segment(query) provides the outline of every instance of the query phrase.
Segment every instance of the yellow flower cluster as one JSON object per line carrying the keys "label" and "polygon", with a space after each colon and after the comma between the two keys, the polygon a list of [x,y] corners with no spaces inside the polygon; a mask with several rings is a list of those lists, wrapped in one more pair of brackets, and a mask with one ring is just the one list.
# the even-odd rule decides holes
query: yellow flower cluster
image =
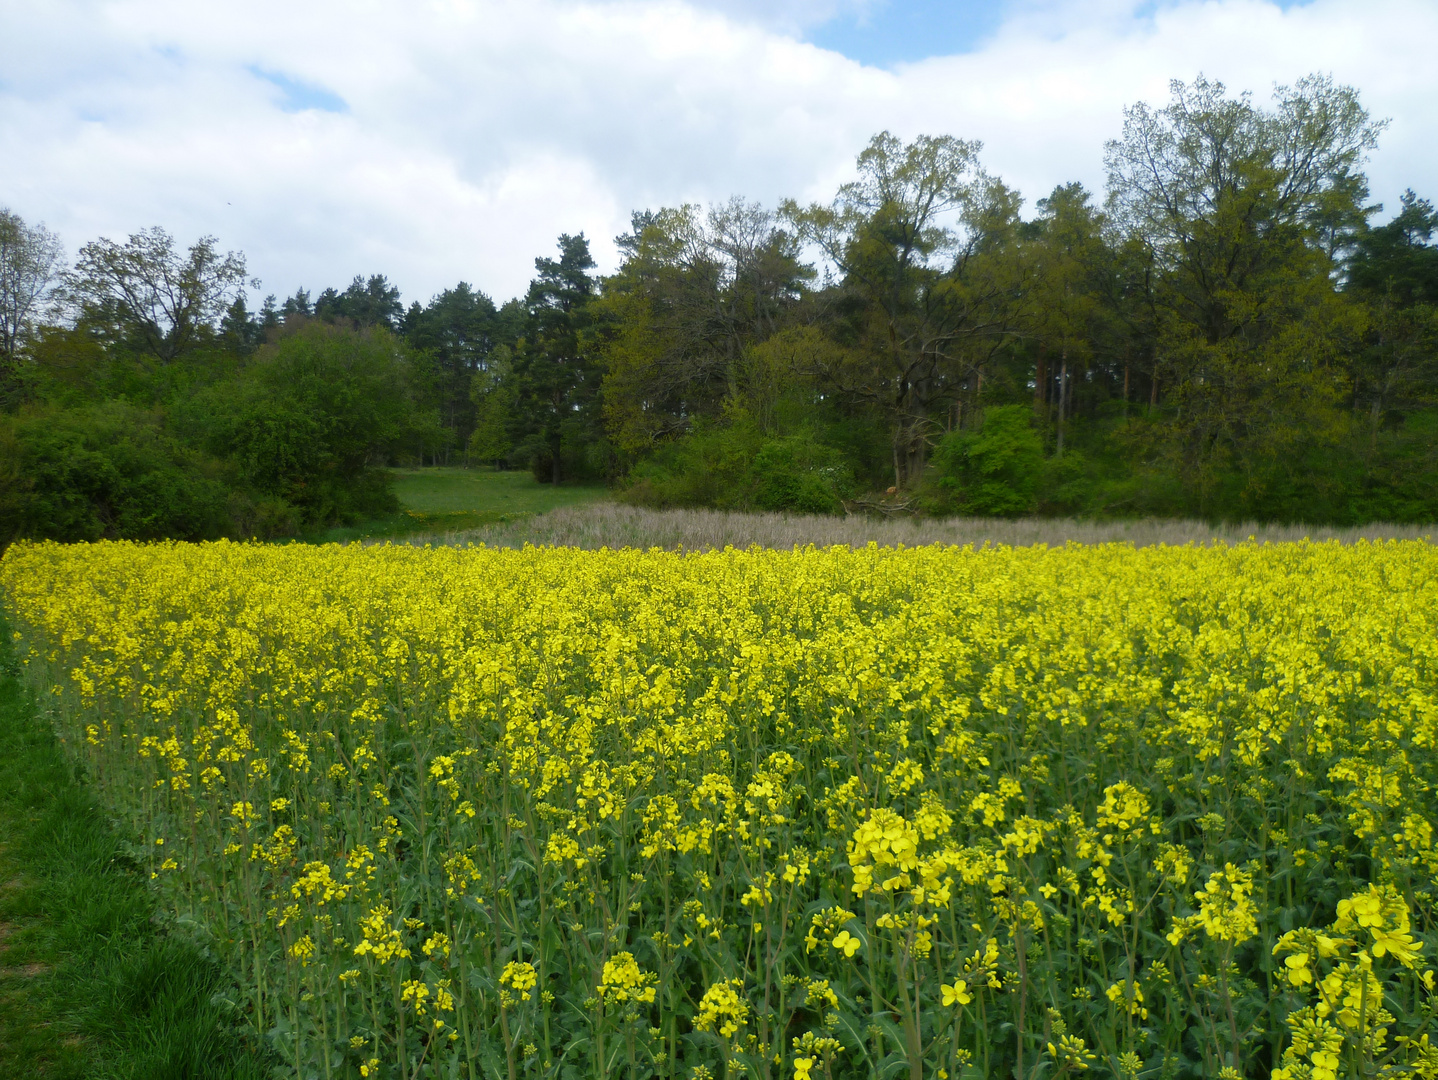
{"label": "yellow flower cluster", "polygon": [[743,995],[744,983],[742,979],[732,979],[709,987],[700,1000],[698,1013],[694,1022],[695,1028],[701,1031],[715,1031],[725,1039],[733,1037],[745,1023],[750,1008]]}
{"label": "yellow flower cluster", "polygon": [[371,957],[375,963],[384,964],[398,958],[409,958],[410,952],[404,944],[400,933],[391,923],[392,913],[387,906],[381,905],[358,920],[363,939],[354,948],[353,955]]}
{"label": "yellow flower cluster", "polygon": [[532,991],[537,983],[537,973],[533,965],[527,962],[512,961],[506,964],[499,981],[501,985],[509,988],[518,993],[522,1001],[530,1000]]}
{"label": "yellow flower cluster", "polygon": [[[875,887],[881,890],[894,891],[909,887],[911,883],[909,872],[916,869],[919,834],[912,824],[891,809],[881,807],[874,810],[866,821],[855,830],[847,852],[854,875],[853,893],[861,896]],[[896,871],[876,886],[873,880],[875,871]]]}
{"label": "yellow flower cluster", "polygon": [[[1168,936],[1170,944],[1178,945],[1192,928],[1202,928],[1209,936],[1222,941],[1240,944],[1257,934],[1256,907],[1251,895],[1253,888],[1253,873],[1228,863],[1224,868],[1211,874],[1203,890],[1193,894],[1199,909],[1195,915],[1176,919]],[[1173,855],[1166,853],[1155,866],[1161,871],[1173,864]]]}
{"label": "yellow flower cluster", "polygon": [[1376,958],[1389,954],[1410,969],[1418,962],[1422,943],[1415,943],[1410,930],[1410,915],[1404,898],[1390,883],[1382,886],[1370,885],[1367,891],[1340,901],[1337,906],[1337,918],[1332,928],[1337,933],[1368,932],[1372,938],[1371,951]]}
{"label": "yellow flower cluster", "polygon": [[28,679],[109,810],[129,829],[165,912],[203,930],[245,996],[242,1013],[293,1076],[713,1076],[841,1080],[885,1074],[1054,1076],[1093,1069],[1134,1076],[1436,1077],[1434,976],[1426,966],[1438,879],[1438,551],[1424,543],[1126,547],[660,552],[223,544],[13,544],[0,561],[0,596]]}
{"label": "yellow flower cluster", "polygon": [[[1413,972],[1420,965],[1423,943],[1412,938],[1408,902],[1392,884],[1375,885],[1337,902],[1337,916],[1327,933],[1308,928],[1285,932],[1271,951],[1276,955],[1284,954],[1284,976],[1300,992],[1314,991],[1317,1001],[1290,1012],[1287,1018],[1293,1040],[1284,1053],[1281,1067],[1273,1071],[1274,1080],[1337,1080],[1345,1049],[1362,1058],[1382,1058],[1392,1050],[1388,1045],[1391,1026],[1397,1018],[1386,1007],[1391,1001],[1375,968],[1375,960],[1388,955]],[[1425,1078],[1438,1074],[1438,1056],[1433,1056],[1424,1034],[1422,1043],[1400,1035],[1398,1048],[1408,1045],[1419,1049],[1412,1062],[1413,1074]],[[1436,1005],[1434,972],[1425,970],[1413,980],[1412,989]],[[1366,932],[1372,940],[1368,948],[1360,948],[1361,942],[1343,935]]]}
{"label": "yellow flower cluster", "polygon": [[630,952],[621,951],[605,962],[598,990],[599,994],[609,1000],[618,1003],[630,1001],[652,1003],[655,999],[655,975],[641,970],[635,958]]}

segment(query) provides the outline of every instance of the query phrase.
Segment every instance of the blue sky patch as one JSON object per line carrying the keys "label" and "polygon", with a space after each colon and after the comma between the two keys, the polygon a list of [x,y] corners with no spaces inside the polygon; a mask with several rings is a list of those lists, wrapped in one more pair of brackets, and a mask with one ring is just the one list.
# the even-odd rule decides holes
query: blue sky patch
{"label": "blue sky patch", "polygon": [[[1051,9],[1059,13],[1076,6],[1064,0],[879,0],[862,13],[845,11],[810,29],[805,36],[811,43],[840,53],[865,65],[887,68],[932,57],[954,55],[974,51],[999,28],[1007,16],[1015,12]],[[1152,19],[1160,10],[1175,6],[1175,0],[1133,0],[1128,16],[1136,22]],[[1312,0],[1269,0],[1282,9],[1305,6]]]}
{"label": "blue sky patch", "polygon": [[888,68],[900,63],[917,61],[934,56],[951,55],[971,51],[1002,23],[1008,5],[994,0],[883,0],[862,14],[843,13],[807,33],[808,41],[868,65]]}
{"label": "blue sky patch", "polygon": [[278,89],[282,95],[278,103],[282,111],[292,113],[313,110],[336,113],[347,113],[350,107],[340,96],[320,86],[294,79],[281,73],[250,66],[249,71]]}

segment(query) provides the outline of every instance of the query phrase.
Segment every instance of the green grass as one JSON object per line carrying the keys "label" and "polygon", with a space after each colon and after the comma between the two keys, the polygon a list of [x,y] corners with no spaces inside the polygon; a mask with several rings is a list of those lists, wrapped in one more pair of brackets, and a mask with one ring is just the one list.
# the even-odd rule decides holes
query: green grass
{"label": "green grass", "polygon": [[126,846],[66,760],[49,727],[18,679],[5,625],[0,621],[0,890],[0,1078],[124,1080],[259,1080],[263,1066],[240,1042],[226,1008],[212,999],[226,986],[216,965],[196,946],[167,931],[156,917],[143,876],[127,856]]}
{"label": "green grass", "polygon": [[316,542],[342,542],[361,539],[380,539],[422,533],[444,533],[508,523],[558,508],[575,506],[600,501],[608,494],[604,487],[540,484],[528,472],[450,467],[428,467],[392,470],[394,489],[403,511],[394,517],[328,529],[309,539]]}
{"label": "green grass", "polygon": [[542,513],[552,509],[596,501],[607,494],[603,487],[542,484],[535,481],[529,472],[437,467],[417,469],[392,470],[395,491],[404,509],[425,513],[483,512],[501,514]]}

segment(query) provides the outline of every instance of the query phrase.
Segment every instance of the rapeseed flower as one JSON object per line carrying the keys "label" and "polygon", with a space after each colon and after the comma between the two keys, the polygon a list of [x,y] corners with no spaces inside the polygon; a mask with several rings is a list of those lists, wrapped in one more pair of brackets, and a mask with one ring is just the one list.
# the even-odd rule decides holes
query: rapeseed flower
{"label": "rapeseed flower", "polygon": [[[1438,557],[1427,544],[757,551],[692,553],[327,546],[14,544],[0,561],[0,589],[29,680],[109,810],[130,834],[161,905],[204,933],[240,990],[256,1038],[283,1030],[285,1060],[302,1076],[330,1070],[335,1036],[363,1076],[621,1070],[713,1077],[747,1070],[851,1080],[878,1063],[919,1054],[924,1075],[958,1075],[978,1061],[1005,1075],[1046,1047],[1054,1075],[1096,1067],[1092,1046],[1112,1046],[1120,1073],[1171,1069],[1198,1047],[1194,1070],[1221,1077],[1255,1055],[1278,1062],[1276,1079],[1322,1080],[1367,1054],[1401,1077],[1438,1075],[1423,1028],[1435,989],[1424,938],[1435,917],[1438,721]],[[1276,941],[1271,961],[1251,948],[1261,935]],[[812,1030],[784,1060],[789,1031]]]}

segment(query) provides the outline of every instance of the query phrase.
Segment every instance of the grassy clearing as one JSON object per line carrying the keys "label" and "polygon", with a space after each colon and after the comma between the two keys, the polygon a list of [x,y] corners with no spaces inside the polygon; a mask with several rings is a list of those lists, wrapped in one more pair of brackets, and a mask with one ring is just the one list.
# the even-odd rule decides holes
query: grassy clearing
{"label": "grassy clearing", "polygon": [[164,931],[155,921],[150,891],[85,786],[77,782],[46,722],[16,676],[7,631],[0,622],[0,899],[0,1078],[128,1080],[259,1080],[261,1064],[240,1045],[224,1006],[211,1000],[223,986],[217,967],[198,948]]}
{"label": "grassy clearing", "polygon": [[577,507],[603,500],[608,492],[602,487],[539,484],[529,472],[449,467],[430,467],[393,470],[394,489],[403,510],[393,517],[327,530],[312,539],[318,542],[342,542],[359,539],[376,540],[405,537],[410,535],[461,532],[493,526],[502,526],[560,508]]}
{"label": "grassy clearing", "polygon": [[557,508],[592,503],[604,497],[607,489],[599,487],[540,484],[528,472],[457,468],[431,467],[393,471],[394,489],[405,509],[426,513],[478,512],[507,513],[543,513]]}
{"label": "grassy clearing", "polygon": [[522,547],[525,543],[594,549],[627,547],[696,550],[759,547],[785,549],[809,544],[861,546],[873,542],[882,546],[944,544],[1062,545],[1066,543],[1128,542],[1139,548],[1155,544],[1236,543],[1251,537],[1261,542],[1336,539],[1349,543],[1362,538],[1435,539],[1438,527],[1376,524],[1359,528],[1326,528],[1245,523],[1218,526],[1199,521],[1145,519],[1102,523],[1064,519],[1019,519],[966,518],[930,519],[810,516],[694,510],[653,511],[606,502],[555,510],[542,516],[466,529],[440,529],[414,537],[412,541],[457,544],[483,543],[493,547]]}

